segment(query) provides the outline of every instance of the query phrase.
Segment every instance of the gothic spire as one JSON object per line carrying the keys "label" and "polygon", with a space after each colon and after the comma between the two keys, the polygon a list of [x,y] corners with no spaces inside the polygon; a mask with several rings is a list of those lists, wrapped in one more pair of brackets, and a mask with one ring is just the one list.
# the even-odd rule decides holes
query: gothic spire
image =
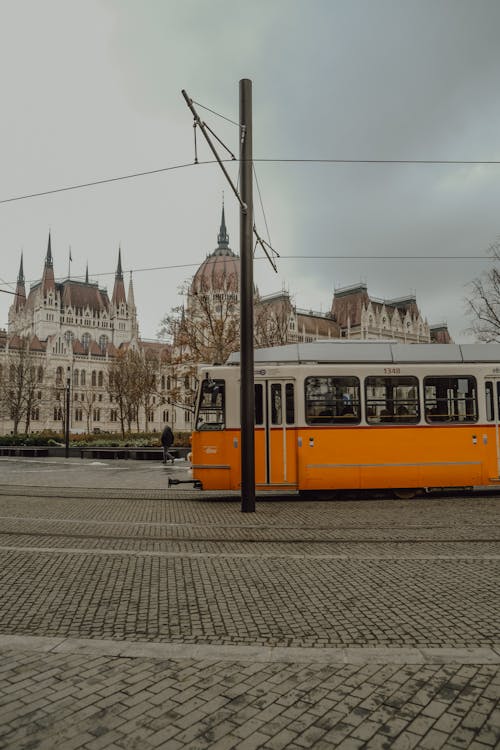
{"label": "gothic spire", "polygon": [[229,246],[229,236],[226,227],[225,218],[224,203],[222,206],[222,213],[220,229],[218,236],[218,244],[219,248],[224,249]]}
{"label": "gothic spire", "polygon": [[45,265],[47,267],[53,268],[53,261],[51,247],[51,234],[49,229],[48,243],[46,256]]}
{"label": "gothic spire", "polygon": [[23,252],[21,252],[20,264],[17,282],[24,285],[24,281],[25,281],[24,277],[23,264]]}
{"label": "gothic spire", "polygon": [[121,247],[119,247],[117,270],[116,269],[114,286],[112,298],[112,302],[117,308],[121,303],[126,304],[126,297],[124,284],[122,267],[121,258]]}
{"label": "gothic spire", "polygon": [[89,282],[88,266],[88,262],[87,260],[86,268],[85,283],[88,284]]}
{"label": "gothic spire", "polygon": [[133,285],[132,272],[131,270],[130,275],[129,286],[127,300],[128,305],[130,310],[134,309],[135,307],[135,303]]}
{"label": "gothic spire", "polygon": [[118,262],[117,269],[115,277],[116,280],[123,280],[123,276],[121,258],[121,247],[119,246]]}
{"label": "gothic spire", "polygon": [[41,290],[44,297],[49,290],[55,292],[55,281],[53,267],[53,260],[51,246],[51,234],[49,230],[48,244],[41,284]]}
{"label": "gothic spire", "polygon": [[23,268],[23,253],[21,253],[20,265],[19,270],[15,294],[14,303],[14,308],[16,312],[23,308],[26,302],[25,282]]}

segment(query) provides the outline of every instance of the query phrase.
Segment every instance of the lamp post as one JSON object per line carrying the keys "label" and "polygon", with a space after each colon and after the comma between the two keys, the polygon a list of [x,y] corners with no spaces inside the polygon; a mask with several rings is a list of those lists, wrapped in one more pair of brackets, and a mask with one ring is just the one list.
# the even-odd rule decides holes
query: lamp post
{"label": "lamp post", "polygon": [[70,426],[70,401],[71,379],[71,369],[68,365],[67,369],[66,390],[66,408],[65,431],[65,457],[68,458],[69,456]]}

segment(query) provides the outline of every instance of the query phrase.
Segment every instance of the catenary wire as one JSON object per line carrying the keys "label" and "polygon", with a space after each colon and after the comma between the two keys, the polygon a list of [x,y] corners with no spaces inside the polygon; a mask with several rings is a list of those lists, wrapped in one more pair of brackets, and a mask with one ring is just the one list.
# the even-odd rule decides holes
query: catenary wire
{"label": "catenary wire", "polygon": [[195,104],[205,110],[208,111],[222,119],[238,127],[240,127],[239,123],[226,116],[221,114],[210,108],[194,100],[192,100],[193,104]]}
{"label": "catenary wire", "polygon": [[[417,160],[335,159],[269,158],[253,158],[253,162],[283,164],[289,163],[306,164],[341,164],[396,165],[437,165],[460,166],[500,166],[500,161],[494,160]],[[206,160],[197,162],[191,162],[108,178],[52,189],[46,190],[0,199],[0,204],[2,204],[70,191],[116,182],[187,168],[200,165],[208,165],[217,163],[217,160]],[[239,159],[221,159],[221,163],[232,163],[239,162]]]}
{"label": "catenary wire", "polygon": [[[304,255],[280,255],[280,260],[335,260],[368,261],[376,260],[387,261],[441,261],[445,262],[450,260],[469,261],[491,260],[491,257],[487,255],[476,255],[466,256],[460,255],[434,256],[409,256],[379,255],[370,256],[364,255]],[[123,269],[123,273],[133,273],[150,272],[188,268],[198,268],[200,264],[199,261],[190,263],[138,268]],[[88,274],[93,278],[108,276],[115,276],[116,270],[111,271],[94,273]],[[85,279],[85,274],[72,275],[70,279],[76,281]],[[41,279],[25,279],[25,283],[36,283]],[[68,280],[68,276],[57,276],[56,281]],[[267,260],[262,257],[256,257],[255,261]],[[12,286],[15,282],[6,282],[0,282]]]}
{"label": "catenary wire", "polygon": [[253,171],[261,208],[267,235],[267,240],[270,246],[272,244],[268,224],[261,193],[259,182],[257,177],[257,173],[254,164],[252,164]]}
{"label": "catenary wire", "polygon": [[[164,172],[177,170],[200,165],[212,164],[217,163],[216,159],[203,161],[184,163],[156,169],[93,181],[38,192],[11,197],[4,199],[0,199],[0,204],[28,199],[58,193],[96,186],[104,184],[127,180],[150,175],[157,174]],[[227,161],[234,161],[228,159]]]}

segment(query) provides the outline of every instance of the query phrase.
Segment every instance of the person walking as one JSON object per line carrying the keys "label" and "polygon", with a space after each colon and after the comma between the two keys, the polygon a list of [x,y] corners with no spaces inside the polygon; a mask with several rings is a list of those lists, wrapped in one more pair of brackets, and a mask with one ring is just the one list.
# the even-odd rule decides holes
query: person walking
{"label": "person walking", "polygon": [[174,436],[172,430],[168,424],[164,428],[161,437],[161,442],[163,449],[163,463],[166,464],[167,460],[171,460],[172,464],[174,463],[174,456],[169,452],[169,448],[173,445],[174,441]]}

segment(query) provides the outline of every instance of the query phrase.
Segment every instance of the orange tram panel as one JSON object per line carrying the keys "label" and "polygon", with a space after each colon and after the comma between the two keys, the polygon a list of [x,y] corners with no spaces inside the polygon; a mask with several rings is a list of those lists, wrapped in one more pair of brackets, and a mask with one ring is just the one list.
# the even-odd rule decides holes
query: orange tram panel
{"label": "orange tram panel", "polygon": [[[255,351],[255,479],[257,490],[284,488],[302,491],[326,490],[467,487],[499,483],[500,443],[500,345],[410,345],[386,343],[314,342]],[[201,366],[195,430],[192,437],[193,477],[207,490],[240,490],[241,480],[241,444],[239,422],[239,360],[235,354],[225,366]]]}

